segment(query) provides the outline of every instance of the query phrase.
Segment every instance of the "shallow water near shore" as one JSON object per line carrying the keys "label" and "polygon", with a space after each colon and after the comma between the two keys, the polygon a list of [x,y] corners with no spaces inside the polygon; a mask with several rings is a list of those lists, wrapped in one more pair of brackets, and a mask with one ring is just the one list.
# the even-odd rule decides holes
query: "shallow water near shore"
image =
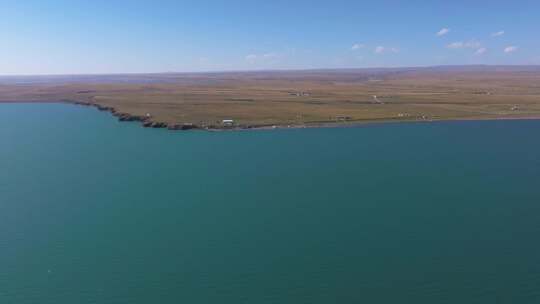
{"label": "shallow water near shore", "polygon": [[109,114],[86,107],[63,104],[0,104],[0,303],[105,303],[511,303],[538,303],[540,299],[540,153],[540,121],[472,121],[413,124],[381,124],[352,128],[322,128],[242,132],[178,132],[141,128],[140,124],[119,122]]}

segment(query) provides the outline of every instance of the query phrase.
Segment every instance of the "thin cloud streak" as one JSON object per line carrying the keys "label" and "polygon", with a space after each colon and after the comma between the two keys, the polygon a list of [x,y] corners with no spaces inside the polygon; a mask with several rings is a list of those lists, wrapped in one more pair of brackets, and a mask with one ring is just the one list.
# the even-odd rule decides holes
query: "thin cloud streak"
{"label": "thin cloud streak", "polygon": [[378,46],[374,49],[374,53],[377,54],[381,54],[389,52],[394,53],[399,53],[399,49],[397,48],[390,48],[382,46]]}
{"label": "thin cloud streak", "polygon": [[437,37],[441,37],[448,34],[451,30],[448,28],[443,28],[438,32],[436,34]]}
{"label": "thin cloud streak", "polygon": [[486,53],[487,52],[487,48],[482,48],[484,47],[480,48],[475,52],[475,55],[482,55]]}
{"label": "thin cloud streak", "polygon": [[466,42],[460,41],[454,42],[448,45],[447,44],[447,48],[452,49],[479,49],[482,47],[480,43],[481,42],[479,42],[475,40],[471,40]]}
{"label": "thin cloud streak", "polygon": [[354,44],[351,48],[351,50],[358,50],[363,48],[366,46],[363,44],[356,43],[358,44]]}
{"label": "thin cloud streak", "polygon": [[516,52],[519,48],[520,47],[514,46],[509,46],[504,49],[504,53],[508,54]]}

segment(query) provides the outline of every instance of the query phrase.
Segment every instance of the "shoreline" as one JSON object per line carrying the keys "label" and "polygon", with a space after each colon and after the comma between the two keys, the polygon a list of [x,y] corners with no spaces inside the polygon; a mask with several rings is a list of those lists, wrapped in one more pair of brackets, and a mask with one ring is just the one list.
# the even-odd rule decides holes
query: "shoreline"
{"label": "shoreline", "polygon": [[62,104],[66,104],[78,106],[91,107],[96,109],[101,112],[106,112],[117,118],[121,122],[139,122],[141,127],[145,128],[164,129],[171,131],[183,131],[196,130],[213,132],[236,131],[255,131],[293,129],[332,128],[351,128],[377,124],[400,123],[420,123],[443,122],[476,121],[492,121],[515,120],[540,120],[540,115],[536,116],[523,116],[503,117],[480,117],[442,118],[421,119],[419,118],[409,119],[371,119],[351,121],[346,122],[340,121],[315,122],[303,124],[280,124],[258,125],[238,125],[230,127],[218,127],[213,125],[201,126],[190,123],[175,123],[171,124],[163,122],[154,121],[149,117],[120,112],[113,107],[100,105],[96,103],[67,100],[53,101],[30,100],[28,101],[0,101],[0,104],[6,103],[17,104],[15,103],[28,104],[41,103]]}

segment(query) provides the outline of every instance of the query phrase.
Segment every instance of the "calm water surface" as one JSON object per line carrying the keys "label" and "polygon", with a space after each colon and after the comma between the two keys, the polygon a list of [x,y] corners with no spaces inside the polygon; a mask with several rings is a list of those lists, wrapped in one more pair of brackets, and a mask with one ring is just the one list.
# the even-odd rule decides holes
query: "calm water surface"
{"label": "calm water surface", "polygon": [[540,303],[540,121],[507,121],[416,124],[392,124],[350,128],[208,133],[144,129],[133,123],[119,123],[108,114],[88,108],[66,105],[0,104],[0,304],[149,303]]}

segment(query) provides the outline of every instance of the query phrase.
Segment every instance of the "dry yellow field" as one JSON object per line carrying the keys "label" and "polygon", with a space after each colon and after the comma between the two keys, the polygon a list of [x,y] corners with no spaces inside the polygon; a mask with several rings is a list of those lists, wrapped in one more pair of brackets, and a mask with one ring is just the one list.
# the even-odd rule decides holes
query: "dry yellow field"
{"label": "dry yellow field", "polygon": [[125,118],[129,116],[150,122],[160,122],[159,127],[192,124],[198,127],[224,128],[223,120],[234,120],[233,127],[294,126],[304,126],[337,123],[351,123],[381,121],[536,118],[540,117],[540,67],[492,67],[475,66],[471,67],[447,67],[431,68],[288,71],[211,73],[136,75],[30,77],[0,77],[0,102],[27,102],[62,101],[95,105],[114,111],[116,115]]}

